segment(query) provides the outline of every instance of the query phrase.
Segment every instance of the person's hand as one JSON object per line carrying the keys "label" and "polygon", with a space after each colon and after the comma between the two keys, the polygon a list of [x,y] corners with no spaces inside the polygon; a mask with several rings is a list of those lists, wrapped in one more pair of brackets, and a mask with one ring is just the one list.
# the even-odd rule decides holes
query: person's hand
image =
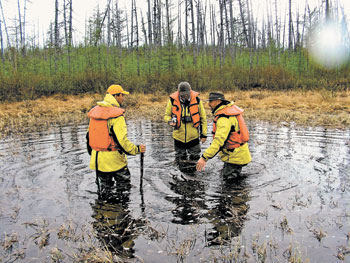
{"label": "person's hand", "polygon": [[175,127],[176,125],[176,123],[172,121],[169,121],[168,123],[171,127]]}
{"label": "person's hand", "polygon": [[202,144],[204,144],[205,143],[207,138],[202,138],[200,139]]}
{"label": "person's hand", "polygon": [[196,166],[196,170],[199,171],[205,170],[206,163],[205,159],[201,157],[198,161]]}
{"label": "person's hand", "polygon": [[140,144],[142,145],[139,145],[140,151],[141,153],[145,153],[146,151],[146,146],[144,144]]}

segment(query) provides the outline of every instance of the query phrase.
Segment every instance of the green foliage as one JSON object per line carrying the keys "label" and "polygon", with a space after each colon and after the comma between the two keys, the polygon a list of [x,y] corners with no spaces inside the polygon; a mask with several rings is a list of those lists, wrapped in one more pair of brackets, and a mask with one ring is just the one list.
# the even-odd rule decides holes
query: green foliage
{"label": "green foliage", "polygon": [[286,51],[273,45],[265,49],[255,50],[244,49],[236,47],[230,47],[225,50],[220,50],[216,47],[193,48],[179,48],[172,44],[161,47],[145,46],[136,50],[98,45],[80,46],[55,50],[49,47],[42,49],[38,48],[27,50],[24,56],[20,50],[12,48],[5,51],[5,59],[0,68],[0,101],[9,101],[30,99],[57,94],[103,93],[110,84],[119,83],[132,92],[139,93],[152,93],[162,95],[167,95],[175,90],[179,82],[187,80],[196,91],[220,90],[225,91],[239,89],[255,89],[288,90],[298,88],[305,90],[316,89],[323,89],[327,91],[347,90],[350,84],[349,64],[334,70],[324,69],[310,61],[306,50]]}

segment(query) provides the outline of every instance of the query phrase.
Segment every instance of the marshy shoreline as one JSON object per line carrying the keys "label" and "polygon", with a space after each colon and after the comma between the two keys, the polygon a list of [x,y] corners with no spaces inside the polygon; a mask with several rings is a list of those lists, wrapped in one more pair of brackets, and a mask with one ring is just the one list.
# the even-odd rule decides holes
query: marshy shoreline
{"label": "marshy shoreline", "polygon": [[[233,100],[237,105],[245,110],[244,116],[247,121],[260,121],[272,123],[278,125],[287,125],[294,124],[302,126],[318,126],[336,129],[347,129],[350,125],[350,91],[334,92],[326,90],[310,91],[297,90],[291,91],[255,91],[241,91],[225,92],[226,99]],[[98,94],[70,95],[57,94],[50,97],[43,97],[39,99],[16,102],[1,102],[0,107],[0,130],[3,137],[13,134],[18,134],[35,131],[49,131],[52,126],[88,123],[87,113],[96,103],[96,101],[102,100],[104,95]],[[168,94],[144,94],[136,93],[128,95],[124,105],[126,119],[135,120],[139,118],[144,118],[156,121],[162,121],[168,98]],[[209,120],[212,116],[208,104],[204,104],[207,111]],[[200,94],[200,99],[208,99],[208,92]]]}

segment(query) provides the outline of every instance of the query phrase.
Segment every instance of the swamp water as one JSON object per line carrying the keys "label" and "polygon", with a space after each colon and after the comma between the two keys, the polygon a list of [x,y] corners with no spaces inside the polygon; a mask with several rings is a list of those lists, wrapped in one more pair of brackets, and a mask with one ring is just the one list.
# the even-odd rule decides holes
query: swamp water
{"label": "swamp water", "polygon": [[[165,124],[144,120],[139,122],[128,121],[128,138],[135,143],[144,143],[148,146],[144,161],[142,188],[140,184],[140,155],[128,157],[131,176],[131,188],[119,194],[112,203],[98,200],[95,172],[90,170],[85,138],[86,126],[59,127],[48,133],[32,133],[2,139],[0,145],[0,236],[0,262],[82,262],[88,258],[107,258],[103,251],[118,251],[118,259],[132,262],[350,262],[350,131],[329,130],[321,128],[276,127],[261,123],[249,123],[251,135],[250,148],[254,161],[242,170],[246,178],[234,184],[226,184],[220,176],[221,163],[217,157],[208,162],[205,172],[195,173],[180,170],[175,163],[171,129]],[[208,148],[212,138],[208,138],[201,150]]]}

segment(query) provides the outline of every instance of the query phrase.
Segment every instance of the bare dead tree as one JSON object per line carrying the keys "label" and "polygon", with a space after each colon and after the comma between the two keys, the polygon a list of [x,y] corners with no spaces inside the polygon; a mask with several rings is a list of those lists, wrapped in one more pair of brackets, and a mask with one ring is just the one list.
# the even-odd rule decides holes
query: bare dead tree
{"label": "bare dead tree", "polygon": [[216,33],[216,25],[215,12],[215,8],[213,4],[211,4],[210,7],[210,30],[211,44],[213,48],[214,49],[216,41],[215,39]]}
{"label": "bare dead tree", "polygon": [[244,4],[242,1],[243,0],[238,0],[239,7],[240,11],[240,15],[241,19],[242,29],[246,45],[247,46],[249,46],[249,39],[248,32],[246,26],[245,10],[243,9],[245,9]]}
{"label": "bare dead tree", "polygon": [[67,22],[68,24],[67,17],[67,11],[66,0],[63,0],[63,20],[64,28],[65,38],[66,46],[68,46],[68,27]]}
{"label": "bare dead tree", "polygon": [[274,1],[275,13],[275,25],[276,43],[279,44],[280,42],[280,26],[278,16],[278,7],[277,5],[278,1],[276,0]]}
{"label": "bare dead tree", "polygon": [[292,10],[292,0],[289,0],[289,19],[288,36],[288,48],[289,50],[293,49],[293,27]]}
{"label": "bare dead tree", "polygon": [[206,29],[204,28],[206,27],[205,22],[205,11],[201,2],[199,0],[197,3],[197,47],[204,47],[205,45],[205,33]]}
{"label": "bare dead tree", "polygon": [[133,32],[134,26],[134,13],[136,13],[136,11],[134,5],[134,0],[131,0],[131,28],[130,33],[131,31],[130,40],[130,44],[131,44],[130,48],[133,49],[134,39],[133,40],[134,34],[134,30]]}
{"label": "bare dead tree", "polygon": [[129,22],[127,12],[125,12],[125,17],[126,25],[127,33],[126,31],[127,35],[127,46],[129,50],[130,48],[130,41],[129,26]]}
{"label": "bare dead tree", "polygon": [[101,40],[102,36],[102,30],[104,26],[104,23],[109,12],[111,4],[111,0],[108,0],[104,14],[102,20],[97,19],[96,22],[96,36],[94,45],[97,46],[98,42]]}
{"label": "bare dead tree", "polygon": [[234,28],[234,24],[233,7],[233,0],[229,0],[229,5],[230,21],[230,32],[229,45],[233,44],[234,42],[234,33],[235,35]]}
{"label": "bare dead tree", "polygon": [[220,17],[219,32],[218,40],[219,44],[220,54],[220,67],[222,67],[224,63],[225,53],[224,33],[224,12],[225,6],[224,8],[225,2],[224,0],[219,0]]}
{"label": "bare dead tree", "polygon": [[116,1],[114,9],[112,13],[114,18],[111,23],[112,23],[113,39],[113,44],[116,45],[121,51],[123,39],[123,33],[124,25],[126,21],[126,19],[123,19],[122,14],[123,16],[123,12],[120,8],[119,10],[118,1]]}
{"label": "bare dead tree", "polygon": [[166,16],[166,41],[168,45],[173,43],[172,23],[171,20],[171,14],[170,10],[171,6],[171,2],[169,0],[165,0]]}
{"label": "bare dead tree", "polygon": [[181,16],[181,0],[178,0],[178,22],[177,39],[177,43],[178,47],[182,48],[182,24],[181,26],[182,21]]}
{"label": "bare dead tree", "polygon": [[20,47],[22,55],[25,56],[25,34],[26,16],[26,7],[27,1],[25,0],[24,1],[23,16],[21,10],[20,0],[17,0],[18,14],[18,28],[16,28],[16,38],[17,36],[17,30],[19,31],[19,35]]}
{"label": "bare dead tree", "polygon": [[54,62],[55,72],[57,71],[57,67],[58,57],[60,39],[59,38],[59,21],[58,23],[59,17],[59,5],[58,0],[55,0],[55,12],[54,29]]}
{"label": "bare dead tree", "polygon": [[158,41],[159,41],[158,45],[161,46],[162,46],[162,4],[161,0],[158,0],[157,13],[157,17],[158,23],[157,21],[158,27]]}
{"label": "bare dead tree", "polygon": [[142,11],[141,12],[141,24],[142,28],[141,29],[144,36],[145,44],[147,46],[148,46],[148,42],[149,40],[147,32],[145,25],[145,23]]}
{"label": "bare dead tree", "polygon": [[68,39],[69,39],[68,44],[70,46],[72,45],[73,29],[73,11],[72,4],[73,0],[69,0],[69,24]]}
{"label": "bare dead tree", "polygon": [[58,0],[55,0],[55,12],[54,29],[54,45],[57,50],[59,47],[59,16],[59,5]]}
{"label": "bare dead tree", "polygon": [[246,8],[247,16],[248,34],[248,48],[252,48],[253,47],[252,42],[253,44],[253,19],[249,3],[249,0],[246,0]]}
{"label": "bare dead tree", "polygon": [[189,0],[189,4],[191,15],[191,24],[192,28],[191,32],[192,36],[192,45],[194,46],[196,43],[195,26],[194,11],[194,7],[193,0]]}
{"label": "bare dead tree", "polygon": [[148,26],[148,39],[149,45],[152,45],[152,23],[151,16],[152,18],[151,9],[151,0],[147,0],[148,6],[147,18]]}
{"label": "bare dead tree", "polygon": [[[68,2],[65,1],[67,0],[64,0],[63,3],[63,15],[64,19],[63,23],[64,25],[65,39],[65,43],[67,48],[68,58],[68,66],[70,70],[71,68],[71,55],[72,35],[72,0],[68,0]],[[68,12],[68,16],[67,14]]]}
{"label": "bare dead tree", "polygon": [[189,11],[188,6],[188,1],[190,0],[185,0],[185,46],[188,46],[189,42],[189,36],[188,31],[189,33],[188,24],[188,9]]}
{"label": "bare dead tree", "polygon": [[111,17],[111,8],[108,8],[107,15],[107,53],[109,50],[110,45],[111,47],[112,41],[112,30],[111,26],[112,28]]}
{"label": "bare dead tree", "polygon": [[19,19],[18,17],[19,26],[20,42],[20,46],[23,47],[23,31],[22,18],[20,4],[20,0],[17,0],[18,10],[18,15]]}
{"label": "bare dead tree", "polygon": [[230,37],[231,30],[230,32],[230,26],[228,16],[228,11],[227,4],[228,0],[224,0],[223,5],[224,3],[224,18],[225,22],[226,34],[227,41],[224,42],[227,42],[229,46],[230,44],[231,35]]}
{"label": "bare dead tree", "polygon": [[[136,0],[132,0],[132,15],[131,26],[132,24],[131,31],[131,35],[135,34],[135,38],[136,46],[137,64],[137,75],[140,76],[140,63],[139,44],[139,35],[138,20],[137,11]],[[131,42],[131,47],[132,49],[133,45]],[[135,24],[132,23],[135,22]],[[136,21],[133,21],[134,20]],[[133,38],[132,39],[133,41]]]}
{"label": "bare dead tree", "polygon": [[2,22],[0,18],[0,42],[1,54],[2,66],[4,63],[4,46],[3,39],[2,26]]}
{"label": "bare dead tree", "polygon": [[161,10],[161,0],[154,0],[153,13],[153,18],[154,16],[153,23],[153,43],[157,45],[157,46],[161,46],[162,40],[162,35],[161,33],[162,29]]}
{"label": "bare dead tree", "polygon": [[0,7],[2,15],[2,20],[4,25],[4,29],[6,34],[7,42],[7,46],[10,47],[11,47],[11,44],[9,36],[8,29],[6,23],[6,19],[4,13],[3,7],[2,5],[2,1],[0,0]]}

